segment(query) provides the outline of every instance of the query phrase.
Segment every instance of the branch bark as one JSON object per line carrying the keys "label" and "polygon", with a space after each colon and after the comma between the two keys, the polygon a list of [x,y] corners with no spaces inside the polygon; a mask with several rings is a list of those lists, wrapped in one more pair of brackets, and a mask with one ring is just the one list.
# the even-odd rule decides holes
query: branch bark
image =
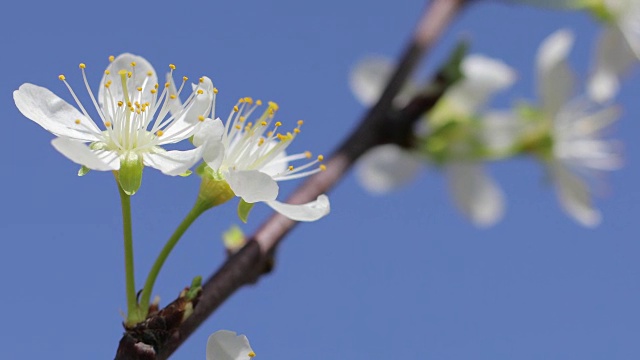
{"label": "branch bark", "polygon": [[[320,172],[309,178],[288,198],[287,203],[299,204],[311,201],[334,187],[359,157],[374,146],[392,142],[398,143],[410,137],[413,124],[438,101],[448,86],[455,81],[441,71],[432,79],[432,90],[417,96],[406,106],[399,111],[393,107],[393,101],[423,56],[433,45],[467,0],[433,0],[427,7],[417,26],[415,31],[382,95],[376,104],[365,113],[358,126],[332,154],[326,164],[328,170]],[[172,333],[162,343],[153,345],[153,351],[158,355],[149,357],[149,346],[140,345],[129,331],[122,337],[115,360],[134,359],[166,359],[229,297],[242,286],[255,283],[264,274],[269,272],[277,245],[297,223],[281,215],[276,213],[261,226],[242,249],[228,258],[224,264],[204,283],[202,293],[192,315],[174,329],[166,329]]]}

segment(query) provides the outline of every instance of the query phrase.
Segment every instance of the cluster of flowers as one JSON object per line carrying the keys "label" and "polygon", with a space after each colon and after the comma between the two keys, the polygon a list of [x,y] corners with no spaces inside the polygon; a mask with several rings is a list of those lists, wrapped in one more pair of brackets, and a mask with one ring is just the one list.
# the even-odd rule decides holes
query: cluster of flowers
{"label": "cluster of flowers", "polygon": [[[99,122],[93,120],[63,75],[59,76],[71,93],[79,110],[45,88],[27,83],[14,92],[14,100],[19,110],[27,117],[58,137],[51,142],[57,150],[72,161],[82,166],[79,175],[85,175],[89,170],[114,171],[123,191],[132,196],[140,188],[144,166],[150,166],[172,176],[188,174],[191,168],[203,158],[203,164],[197,173],[217,183],[217,189],[225,189],[230,196],[218,193],[213,205],[226,201],[235,195],[247,203],[263,202],[289,218],[299,221],[314,221],[328,214],[330,208],[328,199],[324,194],[308,204],[295,205],[282,203],[275,200],[279,192],[278,181],[301,178],[325,169],[322,155],[312,159],[309,151],[288,155],[286,150],[300,132],[301,119],[292,132],[279,132],[282,123],[273,119],[279,105],[270,101],[257,119],[251,123],[250,116],[262,106],[262,102],[248,97],[242,98],[234,106],[225,123],[214,115],[217,91],[209,77],[202,77],[192,86],[191,92],[184,102],[180,99],[188,80],[185,76],[178,87],[173,78],[175,66],[170,64],[166,84],[159,84],[155,70],[144,58],[130,54],[123,54],[117,57],[110,56],[96,99],[85,74],[86,64],[80,64],[84,83],[97,113]],[[179,142],[190,139],[195,148],[189,150],[165,150],[162,146]],[[289,163],[307,159],[306,163],[295,167]]]}
{"label": "cluster of flowers", "polygon": [[[567,30],[560,30],[546,38],[538,49],[536,66],[538,105],[520,104],[510,110],[492,112],[483,108],[493,94],[510,86],[515,80],[514,70],[498,60],[478,55],[469,55],[462,63],[463,79],[448,90],[440,101],[415,130],[416,139],[412,148],[407,149],[394,145],[385,145],[372,149],[360,160],[358,178],[365,188],[375,193],[384,193],[401,185],[412,178],[424,163],[440,167],[447,176],[455,204],[477,226],[489,226],[498,221],[504,213],[504,197],[502,191],[483,169],[483,162],[530,154],[542,162],[554,184],[562,208],[580,224],[591,227],[600,223],[602,217],[592,203],[592,193],[601,172],[618,169],[622,164],[618,144],[614,141],[603,139],[603,131],[618,118],[618,109],[610,104],[618,91],[620,78],[640,57],[640,2],[633,0],[610,0],[592,1],[569,0],[548,2],[548,5],[588,9],[605,23],[605,29],[598,42],[594,65],[584,94],[575,96],[576,80],[567,62],[574,40],[573,34]],[[369,58],[358,64],[351,75],[350,82],[354,94],[363,104],[370,104],[376,100],[394,67],[390,62],[380,58]],[[396,100],[399,106],[406,102],[419,88],[409,83]],[[540,4],[546,1],[525,0],[524,2]]]}

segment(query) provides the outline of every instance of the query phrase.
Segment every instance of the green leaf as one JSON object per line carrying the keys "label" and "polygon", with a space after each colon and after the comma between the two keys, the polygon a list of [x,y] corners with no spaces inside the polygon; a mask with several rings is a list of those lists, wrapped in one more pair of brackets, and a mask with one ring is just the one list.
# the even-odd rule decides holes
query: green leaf
{"label": "green leaf", "polygon": [[238,205],[238,215],[241,220],[245,223],[246,223],[248,219],[249,213],[254,205],[254,203],[248,203],[242,199],[241,199]]}
{"label": "green leaf", "polygon": [[193,300],[201,289],[202,287],[202,277],[200,276],[196,276],[192,281],[191,285],[186,295],[187,300]]}

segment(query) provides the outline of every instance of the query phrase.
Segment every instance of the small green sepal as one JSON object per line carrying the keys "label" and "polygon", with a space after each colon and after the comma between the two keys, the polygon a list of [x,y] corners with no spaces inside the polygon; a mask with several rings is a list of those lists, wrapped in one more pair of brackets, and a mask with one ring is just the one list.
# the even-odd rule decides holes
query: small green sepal
{"label": "small green sepal", "polygon": [[240,199],[240,201],[238,205],[238,215],[240,219],[243,223],[247,223],[248,217],[250,212],[254,205],[254,203],[248,203],[242,199]]}
{"label": "small green sepal", "polygon": [[186,295],[186,299],[190,301],[194,299],[198,294],[202,287],[202,278],[201,276],[197,276],[193,278],[193,279],[189,289]]}
{"label": "small green sepal", "polygon": [[82,165],[80,169],[78,171],[78,176],[83,176],[87,174],[91,169],[87,168],[86,166]]}

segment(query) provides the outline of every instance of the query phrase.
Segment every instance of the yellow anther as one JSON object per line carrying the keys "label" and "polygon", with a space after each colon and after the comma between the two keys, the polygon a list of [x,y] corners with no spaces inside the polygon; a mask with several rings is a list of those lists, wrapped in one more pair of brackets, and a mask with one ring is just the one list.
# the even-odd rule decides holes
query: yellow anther
{"label": "yellow anther", "polygon": [[141,112],[142,111],[138,109],[134,111],[137,112],[135,113],[139,115]]}
{"label": "yellow anther", "polygon": [[216,94],[218,93],[218,89],[217,88],[213,88],[213,93]]}
{"label": "yellow anther", "polygon": [[287,138],[289,139],[293,139],[293,134],[291,132],[287,132]]}
{"label": "yellow anther", "polygon": [[278,110],[279,108],[278,104],[274,102],[269,101],[271,102],[267,103],[270,105],[268,106],[274,110]]}
{"label": "yellow anther", "polygon": [[319,167],[321,171],[324,171],[328,168],[323,164],[321,164]]}
{"label": "yellow anther", "polygon": [[288,169],[289,171],[293,171],[294,169],[294,167],[293,166],[289,166]]}
{"label": "yellow anther", "polygon": [[87,66],[83,63],[80,63],[79,66],[80,69],[85,69],[86,67]]}
{"label": "yellow anther", "polygon": [[155,89],[158,89],[159,85],[157,82],[154,86]]}
{"label": "yellow anther", "polygon": [[251,130],[251,126],[250,124],[246,126],[245,127],[245,131],[248,132]]}
{"label": "yellow anther", "polygon": [[205,92],[201,89],[198,89],[197,92],[198,94],[202,94]]}
{"label": "yellow anther", "polygon": [[262,101],[261,100],[257,100],[256,103],[256,105],[260,106],[261,104],[262,106]]}
{"label": "yellow anther", "polygon": [[304,123],[304,121],[302,120],[298,120],[297,123],[298,126],[302,126]]}
{"label": "yellow anther", "polygon": [[281,134],[276,134],[276,136],[280,141],[281,139],[281,141],[286,139],[286,136],[285,136]]}
{"label": "yellow anther", "polygon": [[136,65],[136,62],[132,62],[129,64],[133,67],[137,66]]}
{"label": "yellow anther", "polygon": [[268,108],[267,112],[269,115],[269,116],[273,117],[273,116],[275,112],[272,108]]}
{"label": "yellow anther", "polygon": [[112,54],[111,56],[108,57],[110,58],[108,58],[110,62],[112,62],[116,59],[115,58]]}
{"label": "yellow anther", "polygon": [[159,137],[163,135],[164,134],[163,130],[158,130],[156,133],[157,136]]}
{"label": "yellow anther", "polygon": [[255,352],[252,351],[248,353],[247,356],[250,356],[248,357],[252,358],[256,356]]}
{"label": "yellow anther", "polygon": [[106,75],[110,75],[110,71],[109,70],[105,70],[105,72],[104,72]]}
{"label": "yellow anther", "polygon": [[123,107],[123,101],[118,101],[117,105],[121,107],[122,105]]}
{"label": "yellow anther", "polygon": [[278,121],[278,122],[275,123],[275,126],[278,127],[282,126],[282,123]]}
{"label": "yellow anther", "polygon": [[251,122],[250,122],[246,125],[249,127],[250,127],[254,124]]}
{"label": "yellow anther", "polygon": [[202,122],[206,119],[205,118],[203,115],[199,115],[198,118],[199,121]]}
{"label": "yellow anther", "polygon": [[76,123],[74,124],[80,124],[81,122],[81,120],[80,119],[76,119],[74,122]]}
{"label": "yellow anther", "polygon": [[241,98],[237,101],[240,103],[244,103],[244,98]]}
{"label": "yellow anther", "polygon": [[244,100],[246,103],[251,104],[253,103],[253,99],[250,97],[245,97]]}
{"label": "yellow anther", "polygon": [[169,64],[169,66],[171,70],[175,70],[176,68],[177,67],[173,64]]}
{"label": "yellow anther", "polygon": [[112,123],[111,125],[111,122],[108,121],[103,124],[107,127],[111,127]]}
{"label": "yellow anther", "polygon": [[106,87],[104,88],[109,88],[111,84],[112,83],[108,82],[107,83],[106,82],[104,86]]}
{"label": "yellow anther", "polygon": [[239,110],[238,106],[234,106],[233,110],[234,112],[238,112]]}
{"label": "yellow anther", "polygon": [[312,153],[309,151],[305,151],[304,155],[305,155],[306,158],[310,158],[312,157]]}
{"label": "yellow anther", "polygon": [[151,77],[153,74],[153,72],[149,71],[147,72],[147,76]]}
{"label": "yellow anther", "polygon": [[61,75],[58,76],[59,80],[63,81],[67,78],[65,76],[61,74]]}
{"label": "yellow anther", "polygon": [[260,138],[258,144],[258,146],[262,145],[265,141],[264,138]]}
{"label": "yellow anther", "polygon": [[156,89],[152,89],[150,90],[151,94],[153,94],[157,93],[157,90]]}
{"label": "yellow anther", "polygon": [[269,131],[267,134],[268,137],[271,137],[273,135],[273,131]]}
{"label": "yellow anther", "polygon": [[175,94],[171,94],[170,97],[172,99],[176,99],[176,95]]}
{"label": "yellow anther", "polygon": [[138,87],[137,90],[141,92],[143,89],[142,87]]}
{"label": "yellow anther", "polygon": [[296,128],[292,131],[296,134],[299,134],[300,133],[300,129]]}
{"label": "yellow anther", "polygon": [[202,77],[199,78],[199,83],[203,83],[204,82],[204,78]]}
{"label": "yellow anther", "polygon": [[165,84],[165,88],[169,88],[170,84],[171,83],[167,82]]}
{"label": "yellow anther", "polygon": [[323,161],[324,160],[324,156],[323,155],[319,155],[317,158],[318,161]]}
{"label": "yellow anther", "polygon": [[263,126],[267,126],[267,122],[265,121],[261,121],[260,125],[261,124]]}
{"label": "yellow anther", "polygon": [[239,130],[241,129],[241,126],[239,125],[235,125],[235,128]]}
{"label": "yellow anther", "polygon": [[132,72],[131,71],[127,72],[128,79],[129,78],[133,77],[132,76]]}
{"label": "yellow anther", "polygon": [[132,107],[132,103],[131,102],[127,102],[127,107],[131,107],[130,108]]}
{"label": "yellow anther", "polygon": [[[240,116],[239,118],[239,122],[244,122],[246,119],[246,117],[244,116]],[[250,122],[249,124],[251,124]]]}
{"label": "yellow anther", "polygon": [[140,104],[138,101],[135,101],[134,104],[136,107],[136,108],[140,108],[141,105]]}
{"label": "yellow anther", "polygon": [[188,77],[187,76],[183,76],[183,81],[185,81],[185,83],[188,79]]}

